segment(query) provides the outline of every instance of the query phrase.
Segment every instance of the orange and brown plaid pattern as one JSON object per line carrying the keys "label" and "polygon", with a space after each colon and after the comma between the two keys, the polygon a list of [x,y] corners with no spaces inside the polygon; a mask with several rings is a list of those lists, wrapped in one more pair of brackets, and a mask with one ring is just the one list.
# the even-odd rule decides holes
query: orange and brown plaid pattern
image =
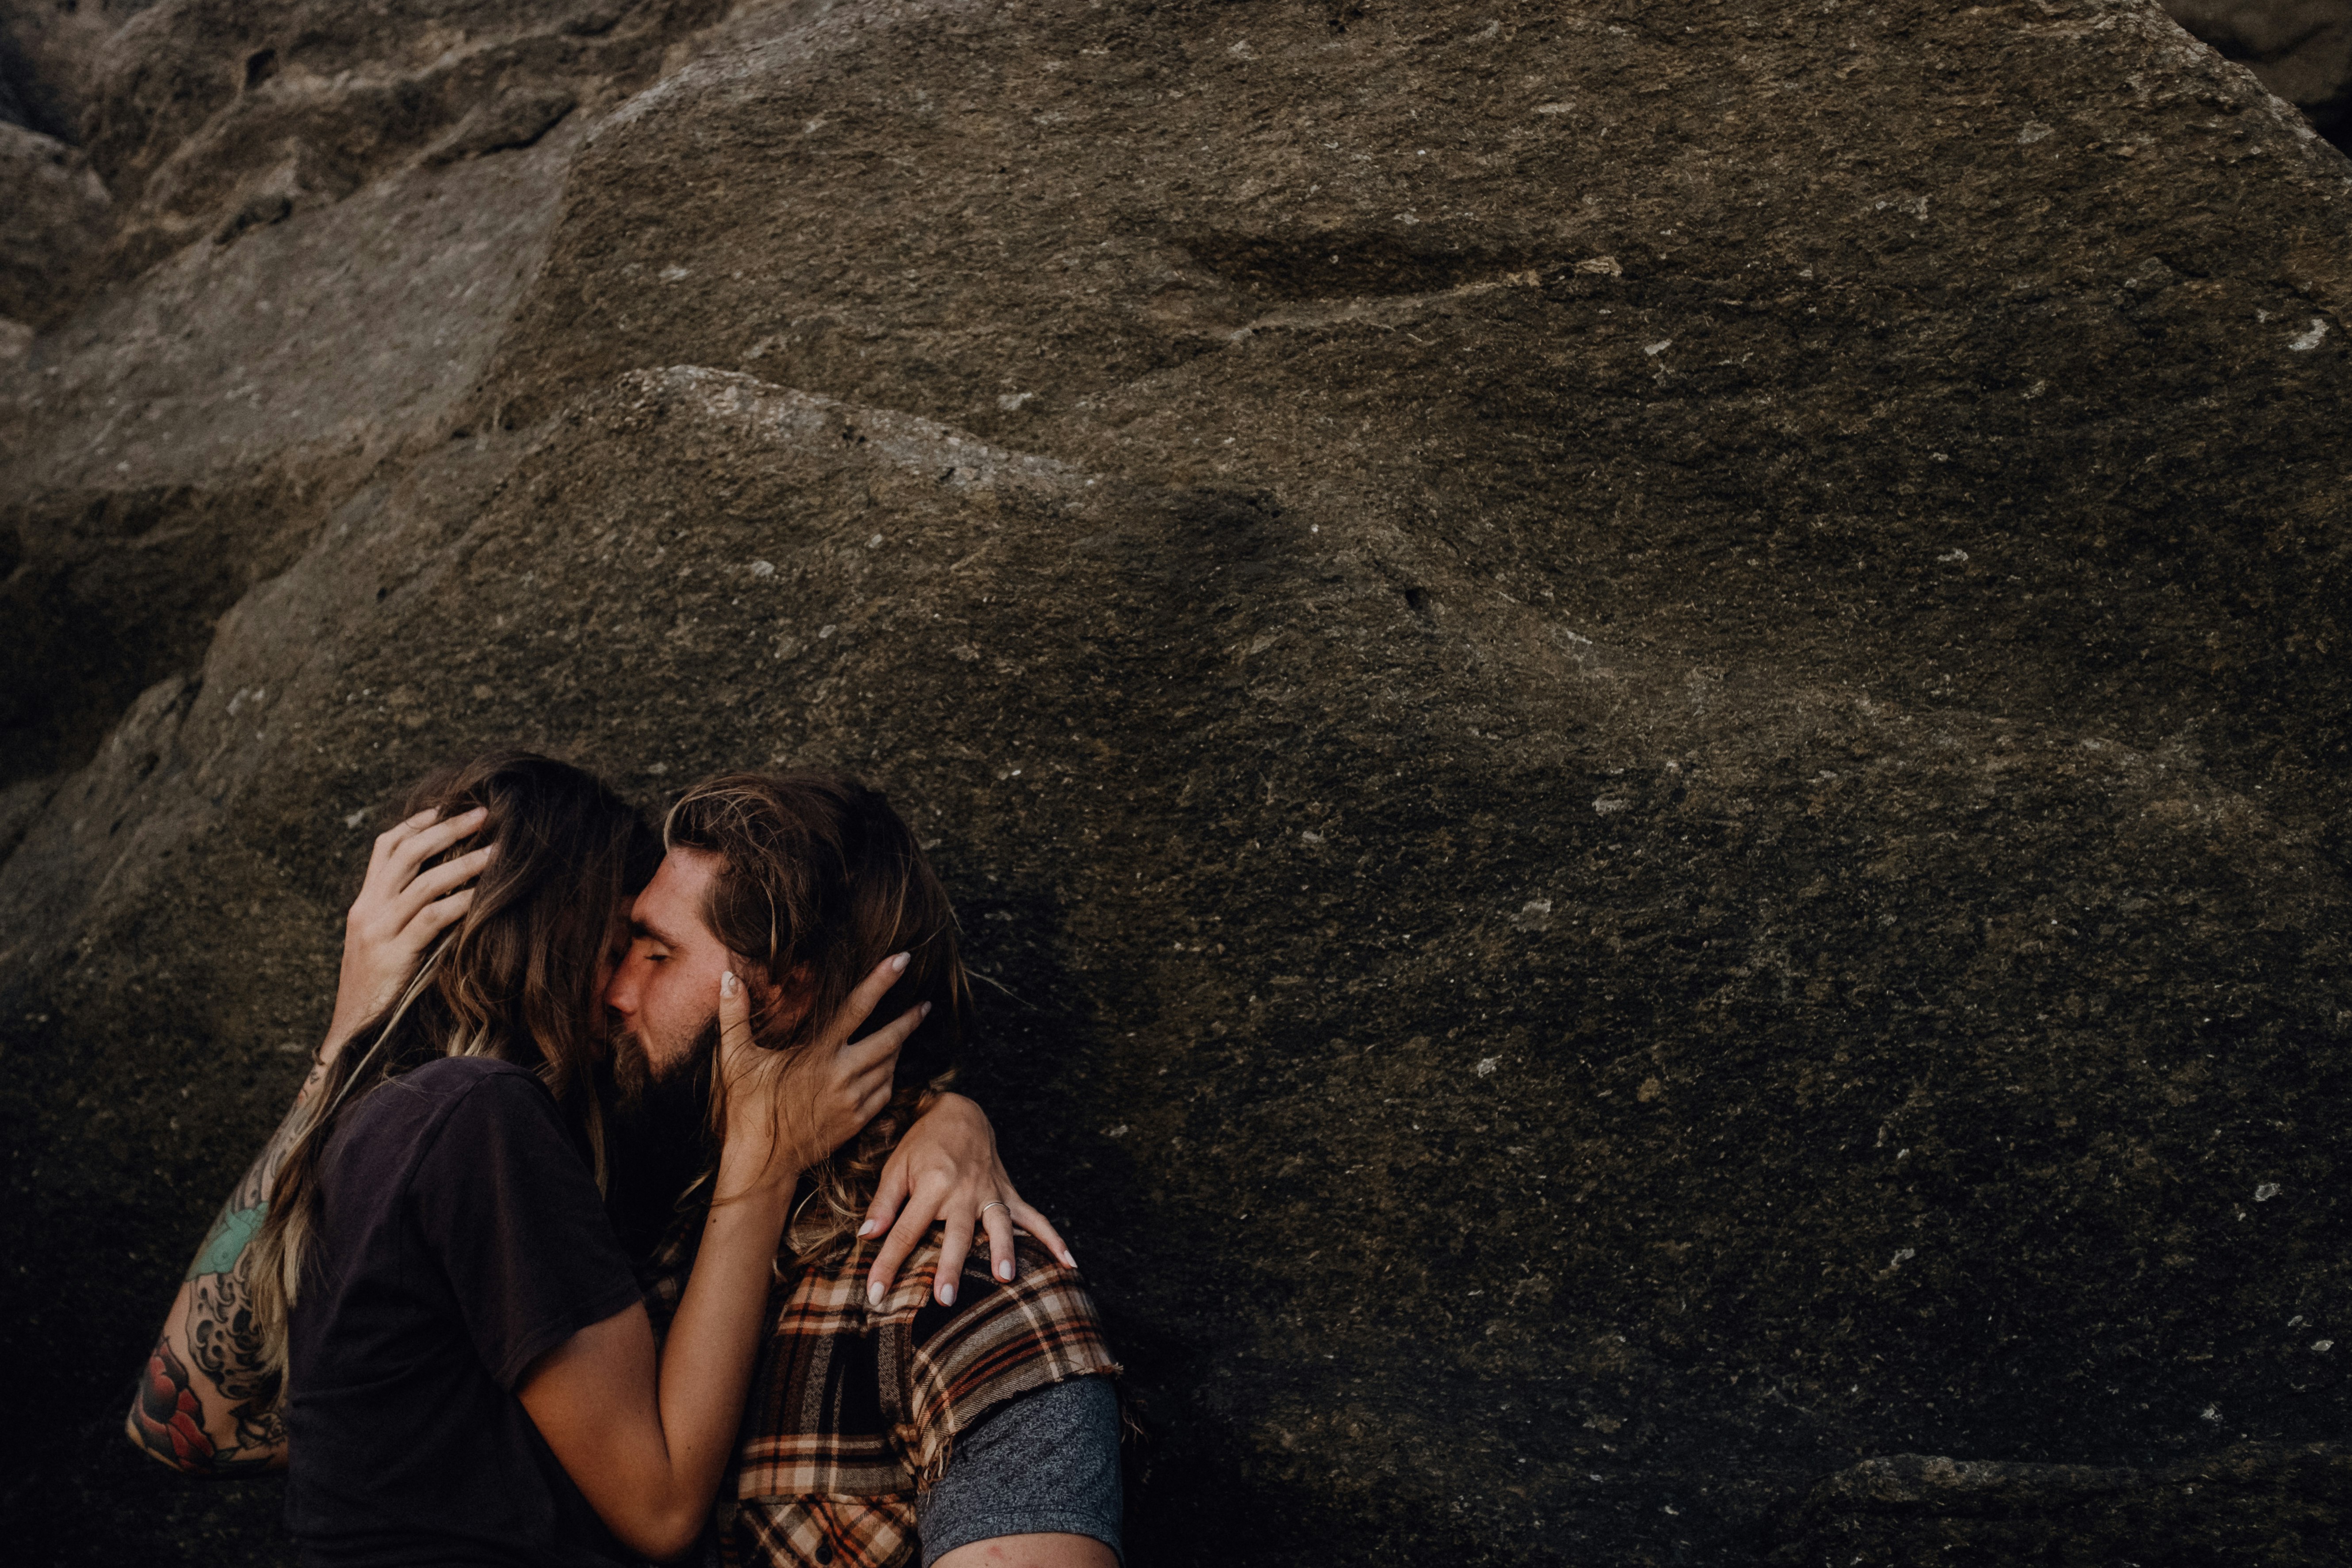
{"label": "orange and brown plaid pattern", "polygon": [[[730,1489],[723,1482],[718,1521],[721,1561],[730,1568],[898,1568],[918,1556],[916,1495],[946,1470],[957,1436],[1005,1399],[1075,1376],[1118,1373],[1082,1279],[1024,1236],[1018,1238],[1019,1277],[1008,1285],[989,1277],[985,1245],[973,1247],[953,1308],[940,1308],[929,1293],[940,1246],[936,1232],[911,1257],[879,1305],[868,1306],[863,1286],[877,1242],[866,1242],[836,1260],[790,1271],[772,1293],[770,1334],[752,1380]],[[647,1306],[663,1330],[683,1288],[696,1223],[678,1226],[656,1259]]]}

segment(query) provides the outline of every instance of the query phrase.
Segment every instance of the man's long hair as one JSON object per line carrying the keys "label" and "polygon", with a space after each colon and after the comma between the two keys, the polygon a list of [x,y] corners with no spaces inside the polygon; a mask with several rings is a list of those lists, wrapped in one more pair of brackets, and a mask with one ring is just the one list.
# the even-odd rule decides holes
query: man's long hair
{"label": "man's long hair", "polygon": [[433,773],[411,790],[403,816],[435,808],[445,817],[482,806],[488,814],[476,834],[443,851],[436,865],[485,845],[497,846],[465,914],[426,950],[412,980],[384,1014],[353,1035],[309,1098],[307,1116],[278,1169],[255,1249],[251,1289],[264,1369],[282,1396],[289,1312],[300,1291],[304,1263],[320,1219],[321,1158],[339,1123],[361,1100],[428,1060],[455,1056],[489,1056],[533,1070],[590,1143],[600,1186],[604,1183],[606,1103],[612,1082],[610,1044],[596,980],[625,900],[649,879],[658,859],[658,843],[644,817],[591,773],[551,758],[502,750]]}
{"label": "man's long hair", "polygon": [[665,847],[708,854],[720,861],[702,913],[709,929],[762,985],[755,988],[754,1039],[778,1054],[775,1066],[814,1045],[852,993],[886,956],[908,952],[908,967],[861,1027],[882,1027],[921,1001],[934,1005],[900,1050],[890,1101],[861,1131],[809,1174],[823,1208],[793,1226],[791,1246],[802,1259],[817,1259],[845,1247],[873,1195],[881,1168],[904,1131],[952,1078],[956,1056],[971,1027],[972,1003],[951,901],[909,828],[883,795],[842,773],[805,772],[725,774],[693,786],[672,807],[663,826]]}

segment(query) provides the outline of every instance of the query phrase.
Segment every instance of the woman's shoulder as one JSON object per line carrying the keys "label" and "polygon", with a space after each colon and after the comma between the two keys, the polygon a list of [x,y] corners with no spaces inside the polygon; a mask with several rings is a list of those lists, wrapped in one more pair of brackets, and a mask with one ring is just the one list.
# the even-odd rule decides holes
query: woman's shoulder
{"label": "woman's shoulder", "polygon": [[545,1093],[536,1074],[519,1065],[488,1056],[457,1056],[434,1058],[394,1079],[422,1092],[451,1099],[461,1098],[486,1083],[498,1082],[501,1089],[510,1090],[525,1083]]}
{"label": "woman's shoulder", "polygon": [[382,1083],[352,1107],[346,1121],[364,1126],[405,1125],[419,1133],[438,1128],[462,1110],[468,1120],[488,1116],[499,1120],[518,1116],[534,1120],[556,1116],[552,1099],[535,1075],[514,1064],[483,1056],[435,1058]]}
{"label": "woman's shoulder", "polygon": [[398,1185],[461,1123],[520,1124],[532,1119],[556,1120],[554,1107],[534,1076],[510,1064],[482,1058],[436,1058],[359,1093],[339,1117],[323,1158],[331,1183],[357,1171],[370,1185]]}

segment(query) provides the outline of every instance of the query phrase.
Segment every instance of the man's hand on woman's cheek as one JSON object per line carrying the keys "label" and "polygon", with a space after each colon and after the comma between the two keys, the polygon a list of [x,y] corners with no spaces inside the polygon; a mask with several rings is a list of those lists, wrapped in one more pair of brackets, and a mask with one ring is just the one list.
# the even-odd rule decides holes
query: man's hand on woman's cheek
{"label": "man's hand on woman's cheek", "polygon": [[868,1300],[878,1303],[905,1261],[934,1223],[944,1223],[944,1237],[932,1290],[939,1302],[951,1305],[976,1226],[986,1231],[994,1277],[1008,1281],[1015,1275],[1014,1227],[1026,1231],[1073,1268],[1076,1260],[1050,1221],[1021,1199],[998,1155],[993,1131],[982,1110],[966,1096],[944,1094],[900,1141],[881,1174],[874,1200],[858,1235],[866,1237],[889,1230],[869,1274]]}

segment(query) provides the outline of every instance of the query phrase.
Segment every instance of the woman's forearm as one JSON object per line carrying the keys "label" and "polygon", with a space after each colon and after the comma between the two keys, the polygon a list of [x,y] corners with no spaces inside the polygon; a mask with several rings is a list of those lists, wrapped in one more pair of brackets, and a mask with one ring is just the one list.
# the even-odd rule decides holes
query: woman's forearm
{"label": "woman's forearm", "polygon": [[787,1181],[762,1184],[739,1196],[714,1201],[705,1223],[691,1275],[665,1344],[660,1364],[660,1410],[674,1462],[704,1511],[731,1455],[751,1372],[766,1326],[768,1297],[794,1184]]}
{"label": "woman's forearm", "polygon": [[685,1551],[700,1532],[730,1457],[746,1390],[765,1326],[768,1289],[789,1205],[790,1182],[713,1204],[678,1310],[658,1356],[646,1312],[635,1307],[583,1331],[532,1367],[516,1393],[559,1462],[616,1538],[645,1557],[663,1562]]}

